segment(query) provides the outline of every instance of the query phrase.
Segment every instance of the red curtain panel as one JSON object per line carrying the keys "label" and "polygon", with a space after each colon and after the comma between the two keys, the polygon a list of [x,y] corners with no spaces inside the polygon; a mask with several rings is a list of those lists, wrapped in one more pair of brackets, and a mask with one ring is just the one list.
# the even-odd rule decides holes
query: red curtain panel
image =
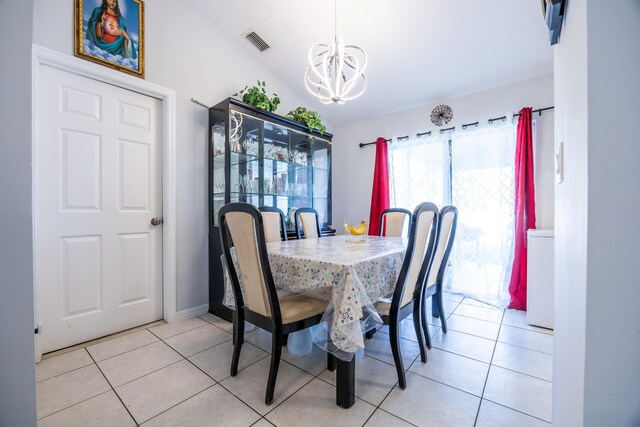
{"label": "red curtain panel", "polygon": [[388,164],[388,148],[385,138],[379,137],[376,142],[376,153],[371,202],[369,226],[369,235],[379,235],[380,227],[380,215],[384,210],[389,208],[389,187]]}
{"label": "red curtain panel", "polygon": [[532,108],[523,108],[520,113],[517,129],[515,164],[515,215],[514,256],[511,277],[509,286],[510,300],[509,309],[526,310],[527,282],[527,229],[536,229],[534,174],[532,128]]}

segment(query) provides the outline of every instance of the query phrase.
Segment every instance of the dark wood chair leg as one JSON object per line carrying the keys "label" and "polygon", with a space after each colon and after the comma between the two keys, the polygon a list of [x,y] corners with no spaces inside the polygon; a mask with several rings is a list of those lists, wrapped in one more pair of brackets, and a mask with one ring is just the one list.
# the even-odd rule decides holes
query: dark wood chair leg
{"label": "dark wood chair leg", "polygon": [[282,336],[274,332],[272,336],[271,362],[270,367],[266,391],[265,402],[266,405],[270,405],[273,400],[274,393],[278,370],[281,356],[282,346]]}
{"label": "dark wood chair leg", "polygon": [[420,306],[417,300],[415,303],[414,301],[413,317],[413,321],[414,327],[420,350],[420,355],[422,364],[427,362],[427,357],[423,333],[421,325]]}
{"label": "dark wood chair leg", "polygon": [[365,339],[372,339],[376,331],[376,328],[374,328],[370,330],[366,332],[365,333]]}
{"label": "dark wood chair leg", "polygon": [[438,309],[441,315],[440,316],[442,331],[443,333],[447,333],[446,315],[445,314],[443,304],[442,295],[442,291],[438,291],[433,297],[437,300]]}
{"label": "dark wood chair leg", "polygon": [[282,339],[282,346],[285,347],[287,346],[288,342],[288,340],[289,334],[283,334]]}
{"label": "dark wood chair leg", "polygon": [[242,345],[244,341],[244,325],[245,327],[244,319],[240,316],[234,314],[233,336],[234,348],[232,358],[230,373],[231,376],[236,376],[237,374],[240,355]]}
{"label": "dark wood chair leg", "polygon": [[336,367],[336,360],[335,356],[331,353],[327,352],[327,369],[332,372],[335,371]]}
{"label": "dark wood chair leg", "polygon": [[439,307],[437,301],[437,294],[434,294],[431,298],[432,312],[432,316],[435,318],[440,318],[440,314]]}
{"label": "dark wood chair leg", "polygon": [[390,337],[390,344],[398,377],[399,385],[401,389],[406,389],[406,378],[403,365],[401,354],[400,344],[398,332],[398,326],[397,321],[389,325]]}
{"label": "dark wood chair leg", "polygon": [[422,309],[420,315],[420,317],[425,338],[425,341],[426,347],[429,351],[431,348],[431,339],[428,326],[426,306],[426,300],[427,299],[423,300]]}

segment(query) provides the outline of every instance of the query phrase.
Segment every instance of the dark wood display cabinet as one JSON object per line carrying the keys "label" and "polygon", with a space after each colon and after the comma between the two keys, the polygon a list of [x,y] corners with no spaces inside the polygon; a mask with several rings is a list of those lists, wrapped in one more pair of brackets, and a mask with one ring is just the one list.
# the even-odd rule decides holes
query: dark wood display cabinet
{"label": "dark wood display cabinet", "polygon": [[310,132],[306,126],[276,114],[261,110],[232,98],[229,98],[209,109],[209,254],[209,311],[230,321],[232,317],[231,310],[223,305],[224,283],[221,259],[222,254],[218,222],[218,211],[224,204],[232,202],[246,202],[258,206],[275,206],[285,213],[288,238],[295,239],[294,212],[299,207],[312,207],[319,212],[321,231],[323,235],[333,234],[331,211],[331,133]]}

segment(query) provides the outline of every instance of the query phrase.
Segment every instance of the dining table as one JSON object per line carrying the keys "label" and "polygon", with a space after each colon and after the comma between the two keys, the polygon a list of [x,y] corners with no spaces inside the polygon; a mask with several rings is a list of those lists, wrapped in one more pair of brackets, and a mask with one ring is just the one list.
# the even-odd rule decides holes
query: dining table
{"label": "dining table", "polygon": [[[311,239],[292,240],[267,243],[267,250],[270,267],[276,288],[279,294],[313,293],[316,297],[328,301],[328,307],[313,335],[313,343],[336,357],[336,402],[338,406],[349,409],[355,402],[355,353],[365,348],[364,333],[383,323],[375,309],[375,302],[392,294],[401,269],[408,240],[402,237],[367,236],[365,240],[354,242],[351,236],[338,235]],[[231,286],[226,287],[225,305],[235,309]]]}

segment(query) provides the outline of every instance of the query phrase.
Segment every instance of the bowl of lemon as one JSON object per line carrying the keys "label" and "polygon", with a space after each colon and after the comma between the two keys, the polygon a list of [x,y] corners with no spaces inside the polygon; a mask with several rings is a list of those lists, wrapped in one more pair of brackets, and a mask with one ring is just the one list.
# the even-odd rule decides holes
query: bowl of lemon
{"label": "bowl of lemon", "polygon": [[358,225],[351,225],[349,219],[345,219],[344,224],[344,229],[346,238],[346,242],[355,243],[361,243],[365,242],[368,232],[369,226],[367,220],[361,220]]}

